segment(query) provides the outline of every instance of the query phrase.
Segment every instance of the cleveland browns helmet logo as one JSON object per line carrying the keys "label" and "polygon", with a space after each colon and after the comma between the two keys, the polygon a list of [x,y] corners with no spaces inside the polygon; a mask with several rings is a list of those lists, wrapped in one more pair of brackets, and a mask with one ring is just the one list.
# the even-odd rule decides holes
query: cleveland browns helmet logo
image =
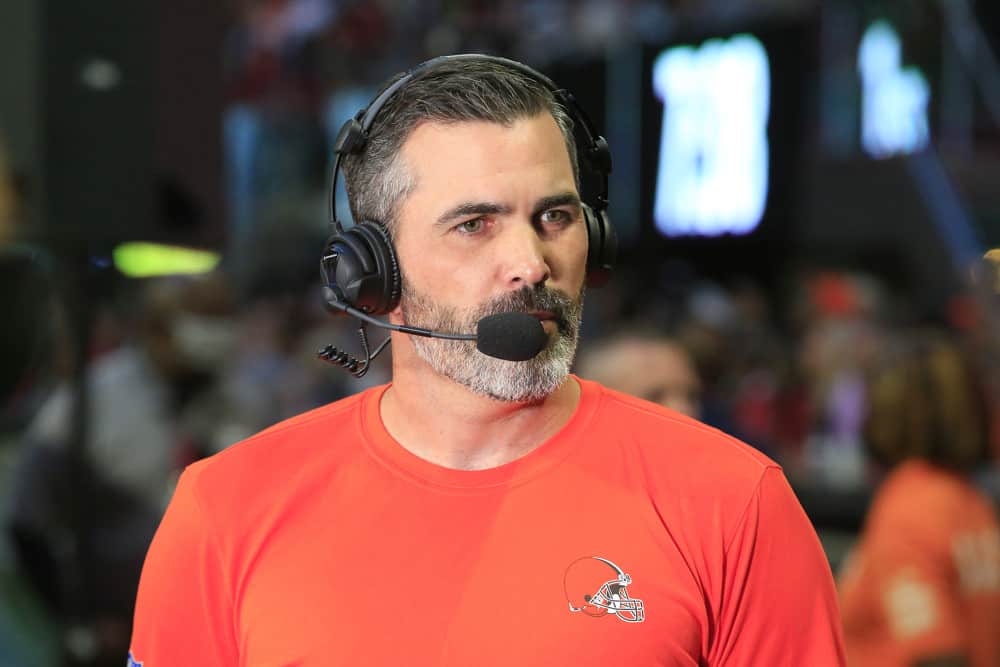
{"label": "cleveland browns helmet logo", "polygon": [[568,605],[571,612],[580,612],[593,617],[613,615],[622,621],[630,623],[642,622],[645,618],[643,601],[629,597],[627,588],[632,582],[631,576],[609,560],[596,556],[586,556],[573,561],[568,567],[564,576],[564,588]]}

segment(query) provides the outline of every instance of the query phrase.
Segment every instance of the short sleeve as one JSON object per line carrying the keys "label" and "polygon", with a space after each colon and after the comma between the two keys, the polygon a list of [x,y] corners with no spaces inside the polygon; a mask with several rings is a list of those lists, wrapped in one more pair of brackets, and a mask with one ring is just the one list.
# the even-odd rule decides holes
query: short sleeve
{"label": "short sleeve", "polygon": [[229,582],[220,554],[213,542],[213,535],[195,492],[196,475],[189,468],[183,475],[147,554],[138,588],[130,657],[133,662],[148,667],[183,665],[190,667],[229,667],[239,664],[233,627],[233,613]]}
{"label": "short sleeve", "polygon": [[835,587],[830,567],[814,530],[780,469],[773,466],[765,470],[726,549],[723,574],[724,588],[721,606],[717,611],[715,634],[710,650],[709,665],[722,667],[738,667],[747,665],[833,667],[846,665]]}

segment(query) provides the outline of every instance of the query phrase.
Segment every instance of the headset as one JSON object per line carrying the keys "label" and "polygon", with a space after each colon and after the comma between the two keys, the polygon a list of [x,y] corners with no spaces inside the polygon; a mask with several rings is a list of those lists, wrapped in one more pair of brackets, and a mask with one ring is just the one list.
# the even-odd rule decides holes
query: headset
{"label": "headset", "polygon": [[364,108],[342,126],[334,143],[335,159],[329,193],[329,214],[333,232],[325,244],[320,266],[325,304],[333,312],[359,311],[370,316],[389,313],[398,305],[401,291],[401,277],[395,250],[384,225],[380,221],[362,220],[345,229],[336,216],[336,190],[342,160],[345,155],[361,153],[366,145],[371,128],[381,110],[394,95],[417,77],[427,74],[442,64],[466,61],[482,61],[505,66],[538,82],[551,92],[560,106],[570,115],[586,142],[578,148],[578,167],[585,167],[596,177],[597,189],[593,196],[581,195],[588,239],[587,270],[587,286],[600,288],[609,280],[617,251],[616,235],[608,217],[608,179],[612,166],[610,149],[605,139],[596,133],[593,123],[571,93],[558,87],[547,77],[522,63],[504,58],[480,54],[458,54],[438,57],[424,62],[406,72],[386,87]]}

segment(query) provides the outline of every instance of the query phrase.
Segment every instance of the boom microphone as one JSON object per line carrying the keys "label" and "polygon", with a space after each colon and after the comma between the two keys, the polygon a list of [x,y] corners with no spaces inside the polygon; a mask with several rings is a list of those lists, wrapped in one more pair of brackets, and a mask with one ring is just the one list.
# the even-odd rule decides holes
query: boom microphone
{"label": "boom microphone", "polygon": [[489,356],[508,361],[527,361],[538,355],[546,345],[548,337],[540,321],[535,317],[523,312],[507,312],[490,315],[479,320],[477,324],[477,334],[448,333],[406,325],[397,325],[377,319],[358,309],[351,307],[339,299],[329,287],[324,287],[324,302],[330,307],[378,327],[418,336],[454,340],[474,340],[479,351]]}
{"label": "boom microphone", "polygon": [[547,336],[540,322],[537,318],[522,312],[504,312],[481,318],[477,324],[477,349],[484,354],[500,359],[512,361],[527,361],[537,356],[546,345]]}

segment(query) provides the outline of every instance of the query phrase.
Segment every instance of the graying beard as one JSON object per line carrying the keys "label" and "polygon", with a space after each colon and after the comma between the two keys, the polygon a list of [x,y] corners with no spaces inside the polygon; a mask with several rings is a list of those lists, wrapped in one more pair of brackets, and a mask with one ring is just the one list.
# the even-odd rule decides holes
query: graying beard
{"label": "graying beard", "polygon": [[[495,400],[507,402],[533,402],[548,396],[560,386],[568,375],[576,352],[582,305],[582,293],[580,299],[565,313],[567,332],[561,332],[552,348],[544,350],[535,358],[522,362],[507,361],[487,356],[474,349],[472,341],[457,341],[412,337],[417,354],[436,372],[466,387],[475,393]],[[434,312],[436,322],[421,322],[418,326],[440,326],[442,321],[454,322],[458,319],[453,316],[443,318],[433,302],[404,287],[404,315],[409,323],[410,314],[405,302],[411,302],[421,310]]]}
{"label": "graying beard", "polygon": [[549,395],[559,387],[568,375],[576,349],[576,340],[561,336],[551,350],[545,350],[536,358],[523,362],[508,361],[489,357],[471,348],[471,342],[449,341],[434,339],[414,339],[414,345],[419,355],[438,373],[466,387],[475,393],[496,400],[506,402],[530,402],[539,400]]}

